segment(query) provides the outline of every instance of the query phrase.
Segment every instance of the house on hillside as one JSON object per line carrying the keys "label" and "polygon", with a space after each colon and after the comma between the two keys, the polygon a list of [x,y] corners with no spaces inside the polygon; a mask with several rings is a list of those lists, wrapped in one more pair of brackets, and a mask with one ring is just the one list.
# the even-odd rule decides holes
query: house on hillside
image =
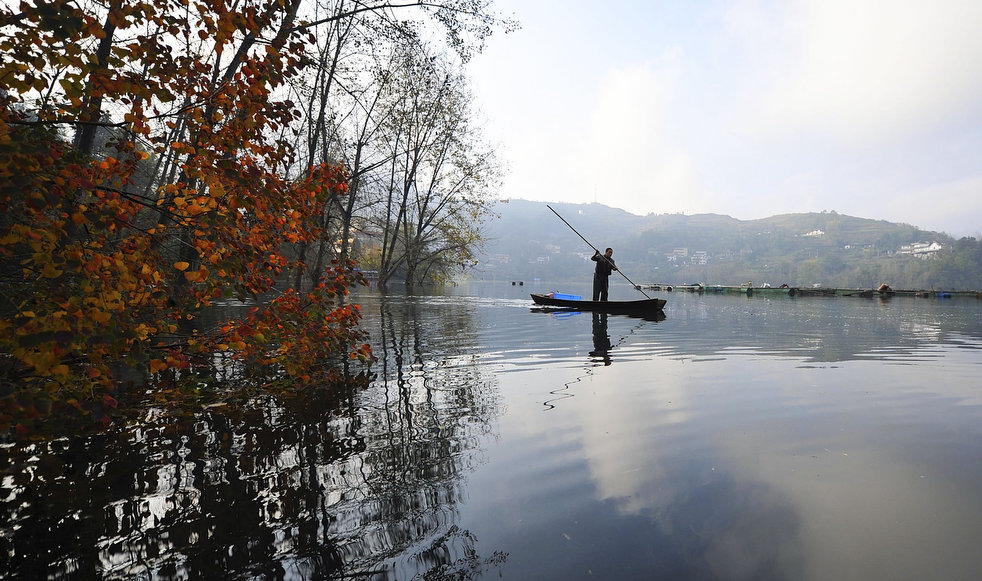
{"label": "house on hillside", "polygon": [[675,248],[672,253],[666,255],[666,259],[670,262],[675,262],[688,257],[688,248]]}
{"label": "house on hillside", "polygon": [[902,245],[898,251],[898,254],[905,255],[912,255],[919,258],[927,258],[935,256],[940,251],[944,248],[944,245],[937,242],[926,243],[924,242],[917,242],[910,244]]}

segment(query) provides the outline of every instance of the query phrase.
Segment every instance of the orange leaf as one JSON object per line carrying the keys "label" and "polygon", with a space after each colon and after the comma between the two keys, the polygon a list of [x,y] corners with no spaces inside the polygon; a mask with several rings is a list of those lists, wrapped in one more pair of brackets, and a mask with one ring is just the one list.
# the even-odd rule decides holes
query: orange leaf
{"label": "orange leaf", "polygon": [[94,309],[89,312],[89,317],[93,320],[101,324],[108,323],[112,318],[111,314],[100,309]]}
{"label": "orange leaf", "polygon": [[188,262],[184,261],[179,261],[174,263],[174,266],[177,270],[184,271],[188,269],[190,265]]}

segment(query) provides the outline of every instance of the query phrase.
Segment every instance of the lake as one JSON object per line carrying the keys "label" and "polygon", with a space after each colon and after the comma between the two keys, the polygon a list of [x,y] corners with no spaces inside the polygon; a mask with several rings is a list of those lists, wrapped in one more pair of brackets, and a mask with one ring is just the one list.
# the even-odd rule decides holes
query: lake
{"label": "lake", "polygon": [[[982,570],[982,405],[982,301],[964,298],[753,297],[645,291],[668,301],[663,317],[649,319],[555,312],[534,308],[528,293],[558,291],[589,295],[589,287],[499,283],[457,287],[416,295],[361,290],[357,295],[378,361],[369,387],[209,408],[188,416],[151,409],[138,425],[118,426],[105,434],[26,444],[5,443],[0,451],[0,578],[113,579],[837,579],[969,579]],[[611,299],[644,298],[628,286],[612,282]]]}

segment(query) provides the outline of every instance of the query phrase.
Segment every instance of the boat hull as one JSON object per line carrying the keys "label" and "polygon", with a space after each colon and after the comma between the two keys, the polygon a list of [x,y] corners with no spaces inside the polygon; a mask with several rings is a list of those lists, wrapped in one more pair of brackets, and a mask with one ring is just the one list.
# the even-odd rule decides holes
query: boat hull
{"label": "boat hull", "polygon": [[633,314],[656,313],[664,308],[666,301],[662,299],[650,299],[631,301],[602,301],[572,300],[555,298],[545,294],[538,294],[532,293],[531,297],[536,304],[543,306],[565,308],[574,310],[589,311],[617,314]]}

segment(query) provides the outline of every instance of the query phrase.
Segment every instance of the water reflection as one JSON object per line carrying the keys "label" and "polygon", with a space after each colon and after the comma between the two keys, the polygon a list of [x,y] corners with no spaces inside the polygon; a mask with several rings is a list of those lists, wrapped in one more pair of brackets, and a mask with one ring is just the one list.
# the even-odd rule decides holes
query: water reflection
{"label": "water reflection", "polygon": [[852,299],[670,296],[665,319],[533,311],[524,289],[511,294],[366,295],[358,297],[378,360],[372,385],[310,392],[188,412],[153,408],[138,422],[99,436],[79,436],[0,446],[0,578],[148,578],[389,579],[788,578],[966,578],[982,564],[971,545],[982,531],[982,468],[976,460],[982,447],[982,395],[976,387],[982,344],[982,309],[977,302]]}
{"label": "water reflection", "polygon": [[982,318],[975,300],[945,302],[901,297],[886,301],[841,297],[805,297],[801,298],[741,297],[710,295],[702,297],[676,293],[670,298],[667,310],[673,324],[670,332],[664,333],[653,347],[661,353],[698,360],[742,354],[786,356],[800,359],[808,363],[830,363],[854,360],[885,360],[907,364],[935,356],[931,346],[945,342],[959,343],[960,336],[970,336],[975,341],[982,338]]}
{"label": "water reflection", "polygon": [[60,438],[28,444],[6,444],[0,451],[4,466],[0,483],[0,552],[3,556],[0,578],[201,578],[328,579],[354,576],[371,579],[407,579],[426,572],[430,578],[461,578],[506,558],[492,550],[482,557],[475,535],[457,526],[457,506],[465,497],[466,474],[483,461],[481,443],[492,435],[492,421],[498,413],[492,378],[472,356],[474,331],[470,313],[408,298],[381,303],[375,328],[380,377],[368,388],[311,389],[290,399],[257,398],[245,405],[220,406],[186,413],[156,407],[135,423],[100,435]]}
{"label": "water reflection", "polygon": [[[497,451],[489,473],[501,474],[506,466],[518,473],[505,476],[510,496],[521,501],[521,508],[499,514],[510,560],[505,570],[522,578],[871,579],[966,578],[982,564],[970,541],[982,532],[977,516],[982,508],[982,471],[972,459],[980,455],[982,398],[976,381],[982,345],[982,309],[975,301],[941,306],[896,298],[888,303],[845,299],[782,301],[692,297],[669,301],[666,324],[635,326],[622,317],[608,317],[606,331],[616,365],[604,366],[583,356],[602,335],[592,321],[540,317],[540,347],[570,343],[572,353],[555,350],[558,360],[528,371],[521,384],[542,385],[542,395],[513,396],[509,403],[515,429]],[[536,410],[537,397],[546,397],[548,415]]]}
{"label": "water reflection", "polygon": [[611,361],[609,354],[611,347],[610,338],[608,332],[607,317],[607,313],[593,313],[592,331],[593,335],[593,343],[594,349],[590,352],[590,356],[594,358],[600,358],[605,365],[610,365]]}
{"label": "water reflection", "polygon": [[9,468],[4,475],[3,511],[10,516],[4,531],[9,577],[37,578],[71,576],[84,578],[177,577],[217,578],[230,576],[277,578],[295,570],[314,577],[337,569],[341,561],[339,544],[326,533],[330,515],[325,512],[331,492],[357,487],[357,480],[345,470],[363,448],[347,393],[343,391],[283,404],[260,398],[245,408],[215,410],[177,416],[160,409],[150,410],[139,424],[98,436],[59,439],[22,448],[8,447]]}

